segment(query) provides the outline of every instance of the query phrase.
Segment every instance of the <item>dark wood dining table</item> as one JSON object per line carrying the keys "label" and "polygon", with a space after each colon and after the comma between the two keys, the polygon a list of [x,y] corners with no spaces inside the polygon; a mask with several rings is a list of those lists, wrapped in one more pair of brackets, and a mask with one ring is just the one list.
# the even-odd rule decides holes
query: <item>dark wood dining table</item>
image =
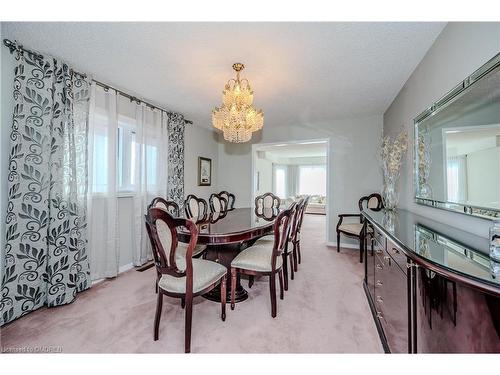
{"label": "dark wood dining table", "polygon": [[[205,259],[215,261],[223,265],[228,269],[227,278],[227,293],[229,298],[230,292],[230,269],[232,260],[243,250],[250,246],[261,237],[273,233],[273,227],[274,221],[279,212],[279,209],[262,209],[258,210],[251,208],[237,208],[221,213],[211,213],[205,218],[196,223],[199,231],[198,240],[198,244],[203,244],[208,247],[204,255]],[[248,299],[248,294],[241,284],[240,280],[238,277],[235,295],[235,302],[240,302]],[[216,288],[203,296],[207,299],[220,302],[220,289]],[[180,242],[189,242],[189,234],[180,230],[178,233]]]}

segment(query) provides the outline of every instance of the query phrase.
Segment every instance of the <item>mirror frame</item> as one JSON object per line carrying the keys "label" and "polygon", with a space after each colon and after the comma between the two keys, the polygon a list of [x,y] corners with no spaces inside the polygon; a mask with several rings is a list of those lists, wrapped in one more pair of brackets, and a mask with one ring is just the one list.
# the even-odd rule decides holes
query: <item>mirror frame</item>
{"label": "mirror frame", "polygon": [[492,208],[450,202],[446,202],[420,197],[418,197],[419,188],[418,183],[419,176],[418,175],[419,165],[418,152],[419,124],[440,112],[458,98],[466,93],[469,88],[500,66],[500,52],[492,58],[453,88],[447,93],[416,117],[414,119],[414,163],[413,167],[414,187],[414,199],[415,203],[436,208],[477,217],[489,220],[500,218],[500,210]]}

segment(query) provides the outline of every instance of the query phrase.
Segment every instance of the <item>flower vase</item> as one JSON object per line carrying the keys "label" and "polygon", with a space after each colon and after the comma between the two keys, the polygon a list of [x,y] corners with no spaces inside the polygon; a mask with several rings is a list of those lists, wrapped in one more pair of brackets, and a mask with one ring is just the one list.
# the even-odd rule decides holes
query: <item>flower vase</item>
{"label": "flower vase", "polygon": [[392,177],[388,177],[384,179],[384,184],[382,194],[382,198],[385,210],[395,210],[398,204],[399,197],[396,188],[396,183],[397,179]]}

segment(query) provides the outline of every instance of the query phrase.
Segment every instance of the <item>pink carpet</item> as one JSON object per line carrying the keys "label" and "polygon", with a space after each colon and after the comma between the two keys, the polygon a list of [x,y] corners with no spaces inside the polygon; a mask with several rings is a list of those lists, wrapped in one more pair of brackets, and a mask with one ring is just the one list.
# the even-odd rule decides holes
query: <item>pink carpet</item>
{"label": "pink carpet", "polygon": [[[306,215],[302,231],[302,263],[294,281],[290,281],[284,300],[278,300],[278,315],[274,320],[270,314],[270,302],[267,278],[257,279],[252,289],[247,289],[248,281],[242,280],[250,295],[247,301],[237,304],[234,312],[227,308],[227,318],[225,322],[220,321],[220,305],[200,297],[196,297],[193,312],[192,342],[191,349],[193,353],[381,353],[382,349],[362,286],[363,265],[358,262],[359,254],[357,250],[343,249],[338,254],[335,248],[327,247],[325,241],[325,216]],[[79,295],[75,303],[56,308],[38,310],[2,328],[0,333],[1,345],[5,349],[22,347],[46,346],[59,347],[62,352],[107,353],[182,353],[184,349],[184,315],[179,300],[165,297],[160,332],[160,340],[153,342],[153,322],[156,300],[154,289],[154,269],[142,272],[132,270],[121,275],[115,279],[106,281]]]}

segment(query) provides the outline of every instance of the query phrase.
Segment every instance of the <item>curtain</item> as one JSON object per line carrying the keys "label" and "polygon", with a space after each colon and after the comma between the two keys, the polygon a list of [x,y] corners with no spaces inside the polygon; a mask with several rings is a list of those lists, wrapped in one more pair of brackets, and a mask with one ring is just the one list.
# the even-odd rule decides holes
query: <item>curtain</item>
{"label": "curtain", "polygon": [[119,268],[118,204],[117,199],[117,149],[118,117],[117,113],[118,99],[116,91],[112,90],[105,90],[93,83],[90,108],[89,147],[89,163],[90,167],[89,184],[90,195],[88,201],[90,264],[92,281],[104,278],[117,276]]}
{"label": "curtain", "polygon": [[74,72],[67,64],[49,56],[37,58],[28,53],[24,53],[18,48],[15,56],[17,63],[15,68],[13,121],[11,126],[8,177],[8,202],[6,218],[6,242],[4,253],[0,308],[0,326],[45,305],[54,306],[66,304],[74,300],[76,293],[90,287],[90,275],[87,251],[87,219],[86,215],[88,115],[90,79]]}
{"label": "curtain", "polygon": [[168,123],[168,173],[167,196],[168,200],[175,201],[179,206],[182,212],[184,204],[184,142],[185,120],[181,114],[171,113],[165,119]]}
{"label": "curtain", "polygon": [[[140,266],[153,258],[144,223],[144,217],[147,207],[155,196],[168,197],[167,178],[169,172],[175,173],[169,179],[174,185],[170,191],[176,202],[183,201],[184,120],[181,115],[173,116],[171,122],[167,113],[126,97],[113,90],[95,86],[93,90],[91,109],[91,138],[93,159],[92,164],[92,194],[90,214],[92,224],[90,236],[92,280],[118,276],[120,263],[128,262],[119,255],[131,256],[131,261],[134,266]],[[128,236],[120,241],[120,234]]]}

